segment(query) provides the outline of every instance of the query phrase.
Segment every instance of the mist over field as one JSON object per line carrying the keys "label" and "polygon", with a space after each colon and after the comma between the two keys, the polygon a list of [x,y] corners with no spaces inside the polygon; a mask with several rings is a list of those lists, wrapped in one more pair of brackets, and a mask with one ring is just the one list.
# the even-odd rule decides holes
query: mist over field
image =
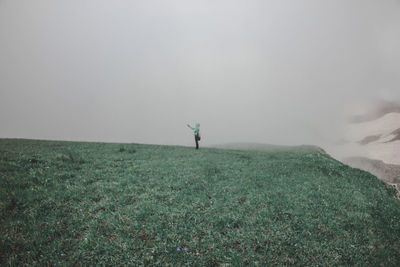
{"label": "mist over field", "polygon": [[340,139],[343,123],[354,102],[366,99],[400,100],[400,68],[400,2],[395,0],[269,1],[109,1],[102,0],[82,1],[61,1],[57,0],[23,1],[2,0],[0,7],[0,137],[149,143],[162,144],[193,145],[193,134],[185,125],[201,122],[202,146],[230,142],[252,142],[276,144],[314,144],[323,146]]}
{"label": "mist over field", "polygon": [[[400,0],[96,0],[0,0],[0,266],[140,266],[144,265],[167,266],[400,266],[400,30]],[[194,148],[198,141],[199,122],[201,135],[200,149]]]}

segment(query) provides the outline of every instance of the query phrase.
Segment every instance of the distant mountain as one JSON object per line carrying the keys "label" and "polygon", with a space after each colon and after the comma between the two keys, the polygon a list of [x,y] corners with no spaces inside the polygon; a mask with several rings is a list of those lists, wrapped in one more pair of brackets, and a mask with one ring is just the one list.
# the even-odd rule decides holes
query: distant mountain
{"label": "distant mountain", "polygon": [[349,119],[350,123],[359,123],[376,120],[384,116],[389,113],[400,113],[400,104],[398,103],[382,100],[373,100],[375,101],[371,101],[364,103],[362,109],[364,109],[361,114],[353,114]]}
{"label": "distant mountain", "polygon": [[380,100],[378,101],[372,101],[362,105],[357,114],[352,116],[347,126],[347,130],[345,138],[348,142],[341,146],[348,152],[347,157],[341,160],[352,167],[363,169],[370,172],[386,182],[400,184],[400,104],[393,102]]}
{"label": "distant mountain", "polygon": [[386,142],[387,143],[396,141],[400,140],[400,128],[397,129],[390,133],[393,137],[392,139]]}
{"label": "distant mountain", "polygon": [[400,140],[400,113],[396,113],[388,113],[381,117],[377,119],[361,123],[351,124],[348,127],[348,138],[353,141],[361,145],[365,146],[373,144],[381,144],[394,143]]}

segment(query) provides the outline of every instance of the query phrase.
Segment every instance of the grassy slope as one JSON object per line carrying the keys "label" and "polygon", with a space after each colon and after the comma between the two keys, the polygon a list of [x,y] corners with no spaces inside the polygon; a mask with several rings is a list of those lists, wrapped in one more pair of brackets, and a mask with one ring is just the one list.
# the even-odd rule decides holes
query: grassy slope
{"label": "grassy slope", "polygon": [[0,265],[63,264],[187,264],[210,265],[228,263],[235,265],[250,264],[316,264],[400,265],[400,201],[394,198],[396,191],[368,173],[343,165],[316,148],[296,148],[268,151],[247,151],[206,148],[196,151],[192,148],[154,145],[59,142],[0,139]]}

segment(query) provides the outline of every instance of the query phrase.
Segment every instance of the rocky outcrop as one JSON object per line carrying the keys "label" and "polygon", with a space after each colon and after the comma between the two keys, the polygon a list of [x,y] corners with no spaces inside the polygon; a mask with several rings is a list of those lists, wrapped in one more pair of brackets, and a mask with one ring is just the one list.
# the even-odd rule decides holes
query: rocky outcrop
{"label": "rocky outcrop", "polygon": [[375,160],[363,157],[350,157],[344,159],[343,162],[354,168],[358,168],[367,171],[371,173],[388,183],[395,184],[400,184],[400,165],[391,164],[387,164],[380,160]]}

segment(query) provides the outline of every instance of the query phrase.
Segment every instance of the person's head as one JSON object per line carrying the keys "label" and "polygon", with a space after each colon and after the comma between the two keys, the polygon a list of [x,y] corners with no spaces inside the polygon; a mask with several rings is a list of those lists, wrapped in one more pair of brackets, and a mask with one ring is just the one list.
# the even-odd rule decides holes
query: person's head
{"label": "person's head", "polygon": [[200,127],[200,123],[196,123],[196,128],[199,128]]}

